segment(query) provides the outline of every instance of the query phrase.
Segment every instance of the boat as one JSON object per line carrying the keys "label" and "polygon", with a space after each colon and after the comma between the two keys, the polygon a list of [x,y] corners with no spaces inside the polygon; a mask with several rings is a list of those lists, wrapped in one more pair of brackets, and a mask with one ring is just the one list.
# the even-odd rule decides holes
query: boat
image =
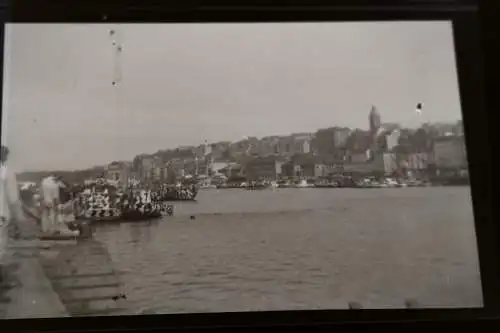
{"label": "boat", "polygon": [[304,178],[303,180],[301,180],[297,183],[296,183],[292,186],[295,188],[309,188],[314,186],[313,184],[309,184]]}
{"label": "boat", "polygon": [[339,184],[337,182],[333,181],[329,181],[323,180],[324,181],[319,181],[315,183],[314,182],[314,187],[317,188],[335,188],[339,187]]}
{"label": "boat", "polygon": [[177,185],[175,186],[167,186],[159,190],[160,201],[194,201],[198,193],[198,187],[194,186]]}
{"label": "boat", "polygon": [[386,178],[384,182],[387,186],[387,187],[391,188],[395,188],[398,187],[399,183],[395,180],[391,178]]}
{"label": "boat", "polygon": [[200,184],[199,189],[202,190],[217,189],[218,187],[217,185],[209,184],[203,184],[205,185],[201,185]]}
{"label": "boat", "polygon": [[224,183],[216,186],[217,189],[238,189],[242,188],[241,184],[233,183]]}
{"label": "boat", "polygon": [[269,184],[268,184],[264,182],[252,182],[248,184],[245,184],[245,189],[248,190],[261,190],[270,188]]}
{"label": "boat", "polygon": [[278,184],[278,188],[289,188],[293,187],[293,185],[290,181],[280,180],[279,182],[278,180],[277,186]]}
{"label": "boat", "polygon": [[157,192],[148,190],[129,190],[126,194],[116,190],[107,191],[109,190],[99,191],[94,188],[91,190],[87,189],[77,195],[76,210],[75,214],[78,219],[83,219],[91,221],[131,221],[144,220],[157,218],[173,215],[173,207],[167,204],[160,196]]}
{"label": "boat", "polygon": [[[168,199],[167,194],[170,194],[167,190],[160,188],[156,190],[147,190],[139,188],[130,187],[126,190],[120,189],[112,184],[100,182],[101,183],[88,183],[76,194],[75,213],[77,219],[83,219],[91,221],[133,221],[154,219],[173,215],[173,206],[167,203]],[[175,194],[182,189],[175,189]]]}

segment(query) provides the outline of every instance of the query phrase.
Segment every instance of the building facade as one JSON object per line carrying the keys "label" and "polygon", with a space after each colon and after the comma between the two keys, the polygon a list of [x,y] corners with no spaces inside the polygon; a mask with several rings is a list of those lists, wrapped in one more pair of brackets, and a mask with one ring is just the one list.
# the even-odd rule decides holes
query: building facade
{"label": "building facade", "polygon": [[249,181],[264,180],[275,180],[281,176],[283,161],[274,156],[270,156],[268,157],[258,157],[251,160],[245,165],[246,176]]}
{"label": "building facade", "polygon": [[385,153],[382,155],[383,161],[383,165],[384,173],[387,175],[392,175],[398,171],[398,166],[399,168],[398,161],[395,153]]}
{"label": "building facade", "polygon": [[316,132],[313,142],[313,148],[316,153],[320,155],[328,155],[333,156],[346,147],[351,132],[349,128],[332,127],[334,128],[321,129]]}
{"label": "building facade", "polygon": [[438,169],[454,169],[467,168],[467,157],[464,136],[446,136],[438,138],[434,141],[433,153],[434,157],[433,161],[435,165]]}
{"label": "building facade", "polygon": [[393,130],[384,135],[385,145],[385,150],[391,152],[399,143],[399,139],[401,134],[399,130]]}
{"label": "building facade", "polygon": [[347,159],[348,162],[353,163],[367,163],[371,158],[371,150],[369,149],[364,149],[360,150],[357,150],[349,152]]}

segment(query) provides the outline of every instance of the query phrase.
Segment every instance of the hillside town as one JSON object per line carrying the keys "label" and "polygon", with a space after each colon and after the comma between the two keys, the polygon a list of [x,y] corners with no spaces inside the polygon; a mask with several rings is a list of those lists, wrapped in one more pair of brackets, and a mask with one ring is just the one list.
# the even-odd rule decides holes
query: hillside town
{"label": "hillside town", "polygon": [[[294,133],[286,136],[246,137],[236,142],[206,142],[197,146],[187,146],[161,150],[153,154],[140,154],[131,161],[114,161],[105,166],[100,166],[89,169],[62,173],[69,181],[80,182],[86,179],[101,177],[123,183],[135,182],[148,183],[174,183],[184,179],[194,179],[202,187],[221,186],[246,182],[290,180],[307,180],[330,179],[338,176],[361,177],[388,177],[425,179],[434,178],[443,179],[457,177],[468,178],[467,162],[462,120],[452,124],[439,123],[433,124],[426,123],[417,129],[402,128],[399,124],[382,122],[382,116],[374,105],[368,113],[367,129],[355,129],[337,126],[318,130],[314,133]],[[27,173],[19,177],[25,181],[32,180],[37,173]]]}

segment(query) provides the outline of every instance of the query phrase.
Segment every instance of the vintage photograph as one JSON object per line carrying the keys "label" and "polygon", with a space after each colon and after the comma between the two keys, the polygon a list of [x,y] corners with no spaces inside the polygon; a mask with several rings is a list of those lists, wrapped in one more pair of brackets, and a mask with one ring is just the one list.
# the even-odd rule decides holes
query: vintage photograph
{"label": "vintage photograph", "polygon": [[0,318],[14,318],[322,309],[345,309],[482,307],[482,293],[451,22],[377,22],[315,23],[95,24],[7,24],[5,35],[1,143],[0,236]]}

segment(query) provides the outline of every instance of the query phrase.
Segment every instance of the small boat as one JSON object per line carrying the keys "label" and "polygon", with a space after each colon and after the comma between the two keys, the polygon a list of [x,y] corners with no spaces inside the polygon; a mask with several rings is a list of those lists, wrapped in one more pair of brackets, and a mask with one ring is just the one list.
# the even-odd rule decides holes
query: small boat
{"label": "small boat", "polygon": [[266,183],[262,182],[253,182],[251,183],[246,185],[245,188],[245,189],[250,190],[261,190],[270,188],[270,185]]}
{"label": "small boat", "polygon": [[384,183],[390,188],[395,188],[399,186],[398,182],[391,178],[386,178]]}
{"label": "small boat", "polygon": [[198,188],[195,186],[185,187],[187,186],[177,186],[175,187],[169,187],[165,189],[167,190],[162,190],[160,195],[161,201],[194,201],[198,193]]}
{"label": "small boat", "polygon": [[284,181],[282,180],[277,182],[278,188],[289,188],[293,187],[293,184],[289,181]]}
{"label": "small boat", "polygon": [[219,189],[237,189],[242,188],[241,184],[229,183],[222,183],[224,184],[217,185],[216,188]]}
{"label": "small boat", "polygon": [[298,183],[294,184],[293,188],[309,188],[314,186],[313,184],[309,184],[306,180],[302,180]]}
{"label": "small boat", "polygon": [[202,190],[217,189],[218,187],[217,185],[209,184],[203,184],[205,185],[201,185],[200,184],[199,189]]}
{"label": "small boat", "polygon": [[318,181],[320,182],[316,182],[314,185],[315,188],[335,188],[339,187],[339,184],[337,182],[333,181]]}

